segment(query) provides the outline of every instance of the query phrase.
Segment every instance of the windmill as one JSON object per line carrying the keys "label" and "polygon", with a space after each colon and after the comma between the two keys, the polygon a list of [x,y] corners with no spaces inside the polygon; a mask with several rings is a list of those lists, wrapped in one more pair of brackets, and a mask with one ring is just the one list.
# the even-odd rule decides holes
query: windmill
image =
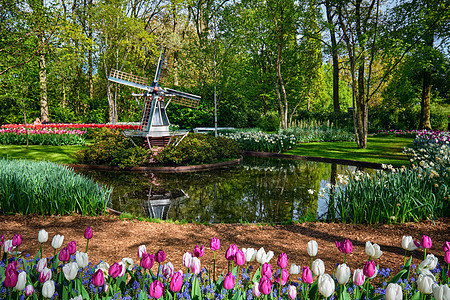
{"label": "windmill", "polygon": [[[131,94],[136,97],[143,97],[144,101],[144,105],[142,109],[141,130],[134,132],[132,136],[140,136],[146,138],[148,145],[151,146],[157,145],[162,146],[166,145],[170,140],[170,134],[169,127],[170,123],[166,111],[167,107],[171,102],[193,108],[197,107],[202,97],[168,88],[162,88],[159,84],[159,80],[166,50],[165,47],[162,46],[160,54],[155,76],[150,85],[148,79],[146,78],[123,72],[118,70],[112,69],[108,80],[117,83],[144,90],[143,94]],[[170,99],[165,103],[166,97]]]}

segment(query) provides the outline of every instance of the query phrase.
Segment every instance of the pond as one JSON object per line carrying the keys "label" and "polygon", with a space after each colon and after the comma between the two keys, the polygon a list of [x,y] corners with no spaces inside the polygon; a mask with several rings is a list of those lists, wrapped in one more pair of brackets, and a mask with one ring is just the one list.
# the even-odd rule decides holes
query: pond
{"label": "pond", "polygon": [[135,215],[155,218],[216,223],[281,223],[324,216],[327,212],[328,198],[327,194],[321,194],[320,190],[326,188],[327,184],[335,182],[338,174],[345,174],[349,171],[356,170],[354,166],[341,165],[306,161],[245,157],[242,164],[224,169],[191,173],[168,174],[164,173],[144,173],[101,171],[77,171],[113,188],[112,199],[109,207],[119,211],[131,213]]}

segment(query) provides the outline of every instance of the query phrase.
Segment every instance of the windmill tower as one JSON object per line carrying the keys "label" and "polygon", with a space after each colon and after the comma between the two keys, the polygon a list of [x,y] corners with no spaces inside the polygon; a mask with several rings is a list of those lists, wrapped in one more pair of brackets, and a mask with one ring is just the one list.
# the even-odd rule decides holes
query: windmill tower
{"label": "windmill tower", "polygon": [[[167,107],[171,102],[186,106],[193,108],[197,107],[202,97],[167,88],[162,88],[159,84],[159,80],[166,49],[162,46],[154,80],[149,84],[147,78],[142,77],[127,73],[118,70],[112,69],[108,80],[117,83],[144,90],[143,94],[132,94],[136,97],[144,97],[144,103],[141,121],[141,129],[132,134],[134,136],[140,136],[146,138],[149,146],[164,146],[170,141],[170,133],[169,129],[170,123],[166,111]],[[169,98],[166,104],[165,99],[166,97]]]}

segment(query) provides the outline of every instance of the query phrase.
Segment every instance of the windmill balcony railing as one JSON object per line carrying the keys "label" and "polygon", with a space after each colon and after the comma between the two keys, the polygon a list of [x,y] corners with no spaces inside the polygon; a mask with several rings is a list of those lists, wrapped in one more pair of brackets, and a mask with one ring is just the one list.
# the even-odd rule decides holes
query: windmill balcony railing
{"label": "windmill balcony railing", "polygon": [[121,71],[113,69],[111,69],[110,76],[111,77],[118,79],[124,80],[140,84],[144,85],[148,85],[148,79],[144,77],[142,77],[128,73]]}

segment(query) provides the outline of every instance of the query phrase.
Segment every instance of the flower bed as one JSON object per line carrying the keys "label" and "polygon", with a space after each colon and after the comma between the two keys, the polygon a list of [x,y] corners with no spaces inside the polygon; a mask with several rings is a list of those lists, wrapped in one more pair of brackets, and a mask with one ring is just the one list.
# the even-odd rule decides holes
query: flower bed
{"label": "flower bed", "polygon": [[[111,129],[130,130],[134,130],[141,129],[141,125],[127,124],[107,124],[85,123],[53,123],[49,124],[41,124],[39,125],[27,124],[27,128],[31,128],[42,129],[46,128],[59,129],[63,129],[67,128],[72,129],[79,129],[98,128],[102,128],[106,127]],[[2,130],[3,129],[25,128],[24,124],[6,124],[1,126]]]}
{"label": "flower bed", "polygon": [[[85,144],[85,139],[86,131],[78,130],[55,129],[47,128],[37,128],[33,129],[31,127],[28,131],[28,140],[29,144],[40,145],[53,145],[57,146],[62,145],[81,145]],[[0,144],[22,145],[27,143],[26,128],[9,128],[7,129],[0,129]]]}
{"label": "flower bed", "polygon": [[[353,252],[353,244],[348,240],[335,242],[337,248],[336,253],[341,252],[344,262],[326,274],[323,260],[315,258],[318,252],[318,243],[313,240],[307,243],[307,251],[312,263],[301,267],[292,262],[288,269],[288,256],[284,253],[279,254],[276,263],[271,264],[275,252],[248,248],[239,249],[235,244],[231,244],[225,252],[221,247],[219,238],[212,238],[208,250],[203,246],[196,246],[192,252],[186,252],[181,259],[186,269],[175,272],[172,262],[166,262],[166,254],[162,249],[153,254],[147,252],[145,244],[136,248],[140,261],[137,265],[131,258],[125,258],[111,265],[103,261],[95,265],[90,262],[88,256],[89,240],[93,238],[93,229],[89,227],[85,229],[86,248],[80,249],[75,240],[64,245],[64,236],[55,235],[51,242],[55,255],[47,258],[41,258],[42,249],[48,241],[48,233],[42,229],[37,236],[41,247],[34,259],[28,254],[23,258],[18,252],[23,239],[19,233],[6,242],[2,234],[0,243],[4,252],[4,258],[0,264],[1,299],[14,299],[25,296],[35,299],[171,299],[333,299],[417,299],[424,297],[440,300],[450,297],[450,290],[448,283],[450,256],[450,245],[448,241],[443,244],[445,262],[440,265],[437,257],[427,252],[432,248],[432,240],[428,237],[423,235],[420,241],[414,241],[411,236],[404,236],[401,245],[405,252],[404,264],[399,273],[394,275],[392,269],[379,269],[375,261],[383,255],[382,249],[376,244],[366,241],[365,250],[368,260],[361,263],[361,268],[351,271],[346,264],[346,256]],[[406,256],[419,248],[424,249],[424,259],[416,268]],[[230,267],[220,273],[215,268],[215,255],[224,255],[229,262]],[[201,266],[211,264],[202,260],[205,250],[214,252],[212,267],[208,270]]]}

